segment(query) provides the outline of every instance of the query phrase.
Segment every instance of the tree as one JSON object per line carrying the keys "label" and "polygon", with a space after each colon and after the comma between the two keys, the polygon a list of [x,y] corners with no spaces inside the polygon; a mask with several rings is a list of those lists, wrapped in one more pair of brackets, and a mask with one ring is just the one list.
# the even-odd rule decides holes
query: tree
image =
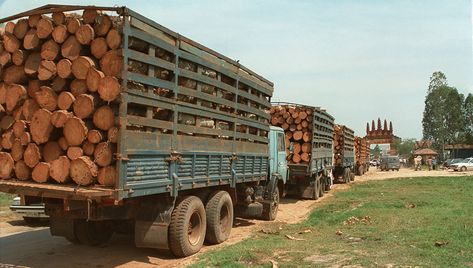
{"label": "tree", "polygon": [[374,157],[375,158],[379,158],[379,157],[381,154],[381,149],[378,144],[374,147],[374,148],[370,150],[370,155],[371,153]]}
{"label": "tree", "polygon": [[425,101],[425,106],[422,123],[424,139],[432,140],[434,147],[441,152],[440,156],[443,157],[444,153],[444,147],[446,144],[458,142],[465,131],[465,119],[464,96],[458,93],[457,89],[446,84],[446,78],[444,74],[440,72],[435,72],[431,78]]}
{"label": "tree", "polygon": [[404,139],[401,141],[397,141],[395,145],[396,150],[398,154],[404,157],[408,158],[412,155],[414,148],[416,139],[409,138],[411,139]]}
{"label": "tree", "polygon": [[471,144],[473,144],[473,94],[469,93],[467,97],[465,98],[464,103],[464,109],[465,127],[465,131],[463,137],[464,142]]}

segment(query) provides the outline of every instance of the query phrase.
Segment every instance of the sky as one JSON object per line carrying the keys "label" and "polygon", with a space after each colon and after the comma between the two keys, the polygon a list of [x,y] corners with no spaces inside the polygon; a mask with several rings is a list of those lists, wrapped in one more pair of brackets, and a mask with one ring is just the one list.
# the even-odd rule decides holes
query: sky
{"label": "sky", "polygon": [[[63,4],[115,6],[127,6],[166,27],[236,60],[274,83],[275,90],[272,100],[293,102],[322,107],[335,117],[337,123],[344,124],[354,129],[357,135],[364,136],[367,122],[379,118],[392,121],[395,134],[402,138],[422,138],[422,117],[429,78],[434,71],[441,71],[446,74],[449,84],[464,94],[473,93],[472,1],[468,0],[398,0],[394,1],[360,0],[315,0],[219,1],[215,0],[187,1],[178,0],[170,1],[108,1],[87,1],[61,0]],[[51,1],[0,0],[0,18],[38,7]]]}

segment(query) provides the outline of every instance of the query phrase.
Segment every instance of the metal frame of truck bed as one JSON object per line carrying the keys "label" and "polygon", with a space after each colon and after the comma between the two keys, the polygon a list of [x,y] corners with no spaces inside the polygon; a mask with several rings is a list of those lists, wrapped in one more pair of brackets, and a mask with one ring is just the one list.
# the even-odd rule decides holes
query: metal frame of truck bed
{"label": "metal frame of truck bed", "polygon": [[[95,9],[117,13],[122,19],[122,46],[120,50],[123,57],[121,98],[119,106],[119,122],[120,128],[118,144],[117,165],[119,175],[115,187],[81,187],[74,185],[44,184],[14,181],[0,181],[0,191],[47,197],[78,199],[93,199],[110,198],[118,200],[126,198],[165,193],[175,196],[182,190],[213,186],[228,185],[235,187],[237,183],[266,180],[268,175],[268,149],[269,115],[264,111],[270,108],[270,100],[273,90],[273,84],[235,61],[180,35],[125,7],[112,7],[48,5],[0,20],[4,22],[32,15]],[[137,51],[128,47],[132,37],[148,43],[148,51]],[[139,74],[128,69],[128,65],[134,61],[147,66],[148,74]],[[156,119],[153,114],[156,109],[168,110],[172,115],[166,120]],[[198,122],[204,119],[214,120],[215,128],[197,126]],[[195,116],[195,125],[184,124],[180,119],[184,116]],[[182,85],[183,78],[195,82],[196,88],[189,88]],[[202,86],[214,88],[214,94],[202,92]],[[172,57],[167,60],[156,55],[157,50]],[[171,78],[167,80],[157,75],[166,70]],[[218,122],[228,125],[230,129],[217,129]],[[170,92],[168,96],[156,94],[161,90]],[[216,78],[209,77],[208,72],[216,72]]]}

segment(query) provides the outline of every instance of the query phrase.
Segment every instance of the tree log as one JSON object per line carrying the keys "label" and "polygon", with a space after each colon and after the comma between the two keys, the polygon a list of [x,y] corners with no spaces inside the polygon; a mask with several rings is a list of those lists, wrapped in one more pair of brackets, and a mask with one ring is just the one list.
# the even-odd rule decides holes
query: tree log
{"label": "tree log", "polygon": [[2,134],[1,147],[4,149],[10,150],[13,146],[13,144],[15,140],[15,138],[12,130],[8,130],[10,131],[7,131]]}
{"label": "tree log", "polygon": [[119,82],[117,78],[110,76],[104,76],[100,81],[98,87],[98,92],[101,98],[102,99],[107,102],[111,102],[115,100],[119,95],[121,91],[121,87]]}
{"label": "tree log", "polygon": [[63,151],[67,151],[68,146],[69,147],[67,142],[64,136],[63,136],[59,138],[57,142],[58,142],[58,144]]}
{"label": "tree log", "polygon": [[16,138],[20,138],[26,130],[27,126],[27,122],[23,120],[17,120],[13,125],[12,129],[14,134]]}
{"label": "tree log", "polygon": [[118,139],[118,128],[116,127],[112,127],[108,130],[107,135],[107,139],[108,141],[113,143],[117,143]]}
{"label": "tree log", "polygon": [[42,15],[38,14],[34,14],[36,15],[30,15],[28,19],[28,23],[31,28],[36,27],[39,21],[42,17]]}
{"label": "tree log", "polygon": [[95,144],[92,143],[88,141],[85,141],[82,146],[82,148],[84,155],[91,156],[93,156],[95,149]]}
{"label": "tree log", "polygon": [[52,19],[55,25],[61,25],[65,23],[65,17],[64,13],[60,12],[54,12],[52,15]]}
{"label": "tree log", "polygon": [[7,94],[5,98],[6,108],[6,110],[11,112],[12,111],[18,106],[16,105],[22,105],[24,100],[27,98],[27,92],[23,85],[15,84],[11,84],[7,89]]}
{"label": "tree log", "polygon": [[71,161],[70,168],[70,175],[74,181],[79,185],[83,185],[85,186],[94,183],[96,177],[98,172],[98,169],[94,162],[88,156],[82,156],[75,160]]}
{"label": "tree log", "polygon": [[22,113],[26,121],[31,121],[32,118],[34,113],[41,108],[39,106],[37,103],[34,99],[26,99],[22,106]]}
{"label": "tree log", "polygon": [[293,153],[296,154],[300,154],[301,150],[301,145],[298,143],[293,143]]}
{"label": "tree log", "polygon": [[79,146],[86,138],[88,130],[85,124],[80,118],[76,117],[71,117],[73,118],[69,118],[64,126],[63,131],[64,136],[69,146]]}
{"label": "tree log", "polygon": [[98,70],[94,67],[90,67],[87,74],[86,81],[87,87],[90,92],[96,92],[98,89],[99,84],[101,79],[105,77],[104,73]]}
{"label": "tree log", "polygon": [[15,83],[19,84],[23,84],[27,81],[27,77],[25,73],[24,66],[21,66],[13,65],[4,69],[3,72],[2,77],[3,81],[10,84]]}
{"label": "tree log", "polygon": [[83,12],[82,16],[83,22],[89,24],[93,24],[95,21],[98,14],[97,10],[95,9],[85,9]]}
{"label": "tree log", "polygon": [[94,28],[96,36],[103,36],[107,35],[108,32],[112,26],[112,22],[109,16],[105,14],[99,14],[96,19],[95,21]]}
{"label": "tree log", "polygon": [[94,102],[94,98],[92,95],[86,94],[81,94],[77,96],[75,101],[73,105],[73,109],[74,113],[78,118],[83,119],[89,117],[94,111],[95,104]]}
{"label": "tree log", "polygon": [[99,130],[93,129],[94,130],[90,130],[87,135],[87,140],[91,143],[96,144],[102,141],[103,137],[101,132]]}
{"label": "tree log", "polygon": [[8,85],[6,83],[0,82],[0,104],[5,104],[6,100],[6,97],[8,89]]}
{"label": "tree log", "polygon": [[[8,52],[4,50],[5,51],[0,52],[0,66],[4,66],[8,65],[11,61],[11,53]],[[0,77],[1,75],[1,70],[0,72]]]}
{"label": "tree log", "polygon": [[305,143],[303,144],[302,145],[302,152],[306,153],[310,153],[311,151],[311,143]]}
{"label": "tree log", "polygon": [[35,99],[38,104],[40,107],[52,112],[52,111],[56,110],[57,106],[57,94],[49,87],[45,86],[41,86],[39,90],[35,94]]}
{"label": "tree log", "polygon": [[102,130],[107,131],[114,126],[115,120],[115,116],[113,111],[111,107],[107,106],[100,106],[95,112],[93,116],[93,122],[96,127]]}
{"label": "tree log", "polygon": [[27,146],[31,141],[31,134],[28,132],[24,132],[20,138],[20,141],[23,146]]}
{"label": "tree log", "polygon": [[301,159],[301,156],[298,154],[293,154],[292,161],[295,163],[300,163]]}
{"label": "tree log", "polygon": [[94,67],[95,65],[94,61],[90,58],[85,56],[79,56],[79,57],[72,61],[72,72],[74,76],[78,79],[84,80],[87,78],[87,74],[90,68]]}
{"label": "tree log", "polygon": [[71,113],[66,110],[57,110],[52,113],[51,120],[52,125],[57,128],[63,128],[67,120],[73,116],[72,113]]}
{"label": "tree log", "polygon": [[31,53],[27,58],[26,63],[25,61],[24,71],[27,75],[31,75],[32,76],[38,73],[39,68],[42,60],[41,55],[40,53],[34,52],[35,53]]}
{"label": "tree log", "polygon": [[37,31],[37,35],[39,39],[45,39],[50,36],[54,29],[52,21],[48,18],[46,17],[44,17],[40,19],[36,27]]}
{"label": "tree log", "polygon": [[81,147],[74,146],[67,148],[67,157],[72,160],[74,160],[84,155]]}
{"label": "tree log", "polygon": [[297,141],[301,140],[303,136],[303,132],[301,131],[295,131],[293,134],[293,138],[296,142]]}
{"label": "tree log", "polygon": [[311,132],[304,132],[303,134],[303,138],[304,142],[310,142],[311,140]]}
{"label": "tree log", "polygon": [[115,166],[106,166],[108,167],[103,167],[99,170],[97,178],[99,183],[104,186],[115,186],[116,182],[118,178],[118,174]]}
{"label": "tree log", "polygon": [[23,39],[29,29],[28,20],[26,19],[21,19],[17,21],[14,28],[13,33],[17,39]]}
{"label": "tree log", "polygon": [[41,55],[42,59],[47,60],[53,61],[57,59],[60,53],[60,46],[55,41],[50,39],[51,40],[46,41],[41,47]]}
{"label": "tree log", "polygon": [[62,78],[67,79],[65,78],[70,78],[72,75],[72,62],[68,59],[61,59],[57,64],[57,74]]}
{"label": "tree log", "polygon": [[91,53],[95,58],[100,59],[107,53],[108,49],[108,47],[106,39],[102,37],[98,37],[100,38],[96,38],[92,41],[90,45]]}
{"label": "tree log", "polygon": [[94,38],[94,29],[88,24],[84,24],[79,27],[75,33],[76,38],[79,43],[83,45],[89,45],[90,43]]}
{"label": "tree log", "polygon": [[112,145],[106,142],[101,142],[95,147],[94,156],[94,162],[98,165],[102,167],[104,167],[110,165],[112,161],[113,156]]}
{"label": "tree log", "polygon": [[28,56],[28,53],[25,51],[20,49],[18,50],[17,50],[12,54],[11,59],[14,64],[18,66],[24,65],[26,60]]}
{"label": "tree log", "polygon": [[81,49],[82,49],[81,45],[73,35],[70,35],[66,40],[63,44],[62,43],[61,50],[62,56],[70,60],[74,60],[79,57]]}
{"label": "tree log", "polygon": [[304,152],[304,153],[301,154],[301,160],[304,162],[309,162],[310,160],[309,154]]}
{"label": "tree log", "polygon": [[50,162],[57,159],[63,154],[62,150],[59,145],[58,142],[54,141],[48,141],[43,147],[43,152],[42,154],[43,158],[46,162]]}
{"label": "tree log", "polygon": [[70,164],[70,160],[65,156],[60,156],[59,158],[51,162],[50,171],[50,175],[56,182],[61,183],[65,183],[67,182],[69,178]]}
{"label": "tree log", "polygon": [[18,162],[17,160],[14,167],[15,171],[15,177],[19,180],[27,180],[31,178],[31,169],[27,166],[23,160],[19,160]]}
{"label": "tree log", "polygon": [[40,183],[44,183],[47,182],[50,176],[50,164],[45,162],[40,162],[33,168],[32,175],[32,179],[36,182]]}
{"label": "tree log", "polygon": [[64,91],[60,93],[57,100],[57,104],[60,109],[65,110],[69,110],[73,103],[74,103],[75,99],[74,95],[70,92]]}
{"label": "tree log", "polygon": [[51,122],[51,115],[52,113],[48,110],[43,108],[36,111],[33,115],[30,126],[30,131],[32,136],[32,140],[38,144],[46,143],[49,139],[51,133],[54,128]]}
{"label": "tree log", "polygon": [[3,43],[4,49],[8,52],[13,53],[20,48],[21,44],[19,40],[12,34],[8,33],[5,33],[3,36]]}
{"label": "tree log", "polygon": [[100,60],[100,66],[103,73],[107,76],[117,77],[121,77],[121,73],[123,62],[123,58],[119,50],[111,50],[107,52],[106,52]]}
{"label": "tree log", "polygon": [[69,17],[66,24],[67,28],[67,29],[71,34],[75,34],[77,30],[78,30],[81,25],[81,23],[79,19],[74,17]]}
{"label": "tree log", "polygon": [[58,76],[56,76],[53,80],[52,85],[51,83],[51,88],[52,88],[54,92],[58,93],[62,92],[66,88],[68,81],[67,79],[62,78]]}
{"label": "tree log", "polygon": [[121,35],[117,29],[111,29],[108,33],[106,39],[107,44],[110,49],[114,50],[119,48],[121,44]]}
{"label": "tree log", "polygon": [[71,82],[70,87],[70,92],[76,97],[81,94],[83,94],[87,93],[87,85],[86,80],[76,79],[75,79]]}
{"label": "tree log", "polygon": [[38,36],[37,37],[37,33],[36,29],[30,29],[26,34],[23,40],[23,47],[27,50],[34,50],[38,48],[40,44],[40,40]]}
{"label": "tree log", "polygon": [[38,79],[41,80],[49,80],[53,78],[56,74],[57,72],[56,65],[54,61],[46,60],[42,60],[38,69]]}
{"label": "tree log", "polygon": [[34,143],[29,143],[26,148],[23,156],[25,163],[28,167],[32,168],[40,161],[41,157],[40,150],[38,146]]}
{"label": "tree log", "polygon": [[69,34],[65,25],[59,25],[55,27],[52,33],[52,36],[55,42],[59,44],[62,44],[68,38]]}
{"label": "tree log", "polygon": [[22,159],[23,159],[24,149],[23,145],[22,145],[20,140],[18,139],[16,139],[13,143],[11,150],[11,155],[14,161],[18,161]]}
{"label": "tree log", "polygon": [[6,33],[13,34],[14,29],[15,25],[15,23],[11,21],[10,21],[6,23],[4,27],[4,31],[5,35]]}

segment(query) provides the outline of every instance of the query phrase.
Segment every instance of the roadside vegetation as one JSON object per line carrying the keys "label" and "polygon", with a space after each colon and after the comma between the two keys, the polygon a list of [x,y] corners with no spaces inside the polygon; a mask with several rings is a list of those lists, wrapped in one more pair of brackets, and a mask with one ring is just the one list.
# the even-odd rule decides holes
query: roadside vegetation
{"label": "roadside vegetation", "polygon": [[407,266],[446,267],[473,267],[473,222],[471,218],[473,213],[473,177],[422,178],[396,179],[355,184],[347,191],[336,193],[334,197],[325,201],[323,205],[315,210],[305,222],[294,225],[285,225],[281,228],[275,223],[273,228],[263,229],[251,238],[237,244],[203,254],[193,267],[213,267],[228,266],[232,267],[261,266],[269,267],[276,265],[287,267],[313,266],[324,267],[351,265],[392,267]]}
{"label": "roadside vegetation", "polygon": [[8,208],[8,207],[11,203],[13,199],[13,195],[5,193],[1,193],[0,191],[0,209],[3,210],[4,208]]}

